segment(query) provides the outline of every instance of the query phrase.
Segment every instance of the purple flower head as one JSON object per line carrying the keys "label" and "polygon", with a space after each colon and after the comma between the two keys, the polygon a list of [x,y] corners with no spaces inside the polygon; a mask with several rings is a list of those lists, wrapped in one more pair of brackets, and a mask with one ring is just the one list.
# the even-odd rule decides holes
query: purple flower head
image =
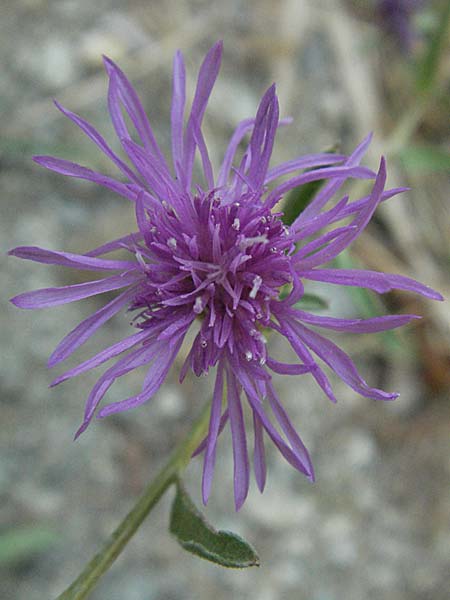
{"label": "purple flower head", "polygon": [[[370,136],[349,156],[330,154],[309,155],[269,168],[276,130],[281,124],[275,86],[268,88],[261,101],[255,118],[240,122],[231,138],[218,174],[214,174],[201,128],[206,106],[219,70],[223,44],[212,46],[201,66],[191,109],[185,119],[185,67],[180,51],[175,55],[171,114],[172,168],[161,152],[138,97],[122,71],[109,58],[104,60],[109,79],[108,103],[111,119],[129,162],[124,162],[89,123],[57,104],[58,108],[81,128],[116,165],[123,175],[119,181],[65,160],[44,156],[34,157],[37,163],[62,174],[93,181],[131,200],[136,214],[137,231],[81,255],[30,247],[15,248],[10,254],[29,260],[106,273],[104,278],[80,284],[32,291],[13,298],[14,305],[29,309],[50,307],[118,289],[118,295],[68,333],[50,357],[49,367],[67,358],[122,308],[134,311],[136,332],[56,378],[52,386],[116,358],[96,383],[87,400],[84,419],[77,436],[86,429],[108,389],[120,377],[141,366],[148,368],[139,394],[100,408],[98,418],[139,406],[151,398],[163,383],[190,327],[197,331],[180,374],[181,381],[190,369],[198,376],[217,367],[208,434],[196,452],[204,454],[202,493],[205,504],[209,498],[214,468],[217,439],[228,421],[231,428],[234,463],[235,508],[241,508],[249,489],[248,433],[244,424],[244,402],[253,419],[253,460],[256,483],[262,492],[266,481],[265,440],[270,439],[292,466],[314,480],[312,462],[273,386],[271,373],[312,376],[332,402],[336,401],[322,362],[358,393],[372,399],[391,400],[398,396],[368,386],[349,357],[315,328],[362,333],[396,328],[410,321],[415,315],[387,316],[364,320],[324,317],[301,310],[297,305],[304,293],[304,283],[309,280],[367,288],[383,293],[395,288],[412,291],[434,299],[442,299],[435,291],[406,277],[361,270],[340,270],[322,265],[330,262],[362,232],[379,203],[403,190],[384,190],[386,172],[383,158],[377,174],[359,164],[370,141]],[[273,209],[287,191],[308,182],[326,179],[326,184],[289,228]],[[287,340],[300,360],[294,364],[282,363],[269,356],[265,334],[272,329]],[[347,196],[332,203],[347,178],[375,180],[369,196],[350,202]],[[204,182],[193,186],[192,171],[197,152],[203,168]],[[119,248],[129,251],[128,261],[102,257]],[[236,163],[236,151],[247,134],[251,135],[240,162]],[[126,112],[135,130],[133,139],[122,111]]]}

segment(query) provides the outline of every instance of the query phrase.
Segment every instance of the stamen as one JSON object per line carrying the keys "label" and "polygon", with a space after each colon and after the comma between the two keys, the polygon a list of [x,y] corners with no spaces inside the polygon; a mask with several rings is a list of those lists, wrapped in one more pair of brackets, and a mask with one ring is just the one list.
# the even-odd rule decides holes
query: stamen
{"label": "stamen", "polygon": [[253,286],[249,294],[250,299],[255,299],[260,287],[262,283],[262,278],[258,275],[256,275],[253,280],[252,283]]}
{"label": "stamen", "polygon": [[239,241],[239,249],[242,251],[249,247],[254,245],[258,243],[264,244],[268,242],[267,237],[264,233],[263,235],[253,237],[249,237],[247,238],[243,237],[243,239]]}
{"label": "stamen", "polygon": [[237,231],[240,229],[240,220],[237,218],[235,218],[232,225],[232,228]]}
{"label": "stamen", "polygon": [[253,359],[253,355],[251,351],[249,350],[248,349],[245,353],[245,357],[248,362],[249,362]]}
{"label": "stamen", "polygon": [[177,247],[177,242],[175,238],[172,237],[167,240],[167,246],[172,249],[175,250]]}
{"label": "stamen", "polygon": [[203,305],[201,296],[197,296],[194,303],[193,310],[196,314],[200,314],[203,310]]}

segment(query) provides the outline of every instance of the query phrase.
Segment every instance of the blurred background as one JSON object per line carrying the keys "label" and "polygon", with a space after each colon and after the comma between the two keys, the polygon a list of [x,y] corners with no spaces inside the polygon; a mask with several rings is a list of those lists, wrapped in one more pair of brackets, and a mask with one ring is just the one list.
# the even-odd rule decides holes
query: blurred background
{"label": "blurred background", "polygon": [[[95,372],[51,390],[47,388],[54,375],[46,369],[46,359],[63,336],[104,301],[100,298],[45,311],[18,311],[6,299],[25,290],[82,281],[77,272],[6,258],[6,250],[17,245],[36,245],[79,253],[134,229],[132,212],[126,201],[90,184],[49,173],[32,162],[32,154],[54,154],[111,174],[113,168],[78,129],[54,108],[52,98],[89,119],[117,149],[106,106],[107,80],[101,64],[101,53],[116,59],[138,89],[162,147],[168,152],[172,54],[178,47],[185,53],[191,92],[203,54],[218,38],[225,40],[222,69],[205,117],[205,135],[216,166],[237,121],[254,114],[261,94],[275,80],[283,116],[293,116],[293,124],[279,132],[273,163],[309,152],[319,152],[338,144],[346,154],[371,130],[376,134],[365,164],[376,169],[381,152],[388,155],[389,186],[406,185],[413,189],[381,207],[370,226],[341,264],[410,275],[450,297],[449,124],[450,52],[445,20],[448,1],[231,0],[227,2],[198,0],[110,0],[82,1],[2,0],[0,11],[0,139],[2,304],[1,308],[0,537],[0,598],[7,600],[51,600],[68,585],[128,511],[211,393],[211,381],[189,379],[180,387],[176,379],[181,357],[168,382],[153,400],[136,411],[94,422],[76,443],[72,443]],[[226,570],[186,554],[166,532],[172,491],[166,495],[93,594],[91,600],[197,600],[238,598],[320,600],[442,600],[448,598],[450,542],[450,332],[448,303],[430,302],[405,293],[391,293],[378,302],[374,295],[334,289],[329,299],[333,315],[368,316],[385,312],[416,312],[425,318],[398,333],[335,338],[349,352],[370,384],[402,393],[397,402],[385,404],[363,399],[333,378],[339,403],[333,407],[309,379],[277,379],[277,388],[313,457],[318,482],[309,485],[270,448],[268,485],[262,497],[253,484],[245,507],[236,515],[232,498],[232,459],[228,432],[222,436],[212,498],[205,512],[215,527],[238,532],[259,550],[262,567],[240,571]],[[128,318],[122,314],[106,326],[69,363],[73,365],[129,332]],[[187,470],[186,484],[199,506],[201,465],[197,458]],[[140,376],[113,387],[109,400],[119,400],[139,385]]]}

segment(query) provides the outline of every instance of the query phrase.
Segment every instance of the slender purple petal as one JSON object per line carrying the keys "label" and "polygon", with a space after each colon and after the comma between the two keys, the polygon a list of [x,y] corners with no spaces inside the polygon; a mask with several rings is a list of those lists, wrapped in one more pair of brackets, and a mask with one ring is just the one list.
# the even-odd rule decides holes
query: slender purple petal
{"label": "slender purple petal", "polygon": [[206,182],[209,189],[214,189],[214,178],[213,171],[207,148],[204,138],[199,125],[195,118],[192,118],[191,122],[194,139],[199,151],[202,160],[203,170]]}
{"label": "slender purple petal", "polygon": [[110,78],[110,87],[113,91],[110,104],[110,109],[112,120],[119,138],[124,138],[131,139],[126,126],[124,118],[121,111],[120,102],[122,103],[146,149],[150,151],[157,159],[161,168],[169,172],[165,159],[157,143],[150,124],[136,92],[131,84],[119,67],[109,58],[104,57],[104,64]]}
{"label": "slender purple petal", "polygon": [[266,184],[276,179],[281,176],[300,170],[308,168],[312,168],[330,166],[344,161],[346,157],[343,155],[328,153],[323,153],[319,154],[313,154],[302,157],[283,163],[278,166],[268,170],[265,181]]}
{"label": "slender purple petal", "polygon": [[[386,179],[385,158],[381,158],[380,167],[375,181],[369,201],[356,217],[348,228],[340,228],[342,231],[342,235],[337,236],[331,241],[334,232],[330,232],[317,239],[314,243],[329,242],[327,246],[309,257],[303,258],[299,257],[300,269],[309,269],[330,261],[343,251],[348,245],[358,237],[368,223],[380,201]],[[334,231],[335,234],[340,230],[338,229]],[[305,249],[299,252],[304,253]]]}
{"label": "slender purple petal", "polygon": [[57,377],[49,386],[53,387],[63,382],[80,374],[93,369],[114,357],[120,354],[145,340],[149,335],[148,331],[143,330],[128,337],[107,348],[99,353],[70,370]]}
{"label": "slender purple petal", "polygon": [[128,249],[131,247],[136,247],[137,243],[141,240],[142,236],[139,231],[121,237],[106,243],[86,253],[85,256],[90,257],[94,257],[109,253],[124,248]]}
{"label": "slender purple petal", "polygon": [[28,309],[43,308],[69,303],[75,301],[99,294],[126,287],[131,284],[137,282],[141,276],[133,272],[130,272],[103,279],[84,283],[61,287],[39,289],[21,294],[11,299],[11,302],[20,308]]}
{"label": "slender purple petal", "polygon": [[211,412],[204,460],[202,483],[202,494],[203,502],[206,506],[210,493],[214,470],[216,455],[216,446],[219,433],[224,382],[223,377],[223,363],[221,362],[218,367],[211,408]]}
{"label": "slender purple petal", "polygon": [[270,421],[255,390],[253,383],[251,382],[243,369],[240,369],[238,374],[240,382],[244,388],[249,402],[252,409],[257,415],[270,438],[288,462],[299,471],[307,476],[310,480],[314,481],[314,475],[313,471],[306,468],[302,458],[304,455],[302,448],[301,456],[298,456],[295,449],[290,448],[281,437]]}
{"label": "slender purple petal", "polygon": [[329,329],[354,333],[373,333],[393,329],[404,326],[412,320],[422,318],[419,316],[410,314],[381,316],[367,319],[344,319],[321,316],[292,308],[292,314],[298,319],[305,323],[324,328]]}
{"label": "slender purple petal", "polygon": [[87,400],[85,408],[83,423],[77,431],[75,435],[75,439],[79,437],[85,430],[91,421],[97,407],[106,393],[113,384],[116,379],[141,366],[153,360],[156,352],[160,349],[160,344],[154,344],[136,349],[121,359],[101,376],[94,386]]}
{"label": "slender purple petal", "polygon": [[158,168],[158,164],[153,155],[147,150],[145,150],[132,140],[123,138],[122,143],[124,148],[134,165],[157,195],[160,199],[165,199],[169,196],[170,197],[176,196],[177,190],[175,185],[170,175],[163,170]]}
{"label": "slender purple petal", "polygon": [[245,500],[248,493],[249,483],[249,465],[245,429],[242,407],[239,395],[238,385],[234,375],[228,371],[227,376],[228,401],[229,415],[233,445],[234,469],[234,479],[235,507],[238,512]]}
{"label": "slender purple petal", "polygon": [[272,323],[271,325],[286,337],[294,350],[304,364],[310,367],[310,372],[326,395],[333,403],[337,402],[330,383],[327,377],[320,367],[317,365],[307,347],[292,328],[292,322],[285,318],[282,318],[282,327],[279,327]]}
{"label": "slender purple petal", "polygon": [[[229,418],[229,411],[227,407],[224,411],[221,417],[220,422],[218,436],[221,434]],[[208,439],[208,435],[206,435],[202,441],[193,453],[192,458],[200,454],[205,451],[207,445]]]}
{"label": "slender purple petal", "polygon": [[300,273],[303,278],[316,281],[321,281],[332,284],[361,287],[371,289],[379,293],[386,293],[396,289],[410,291],[435,300],[443,301],[442,295],[430,288],[410,278],[400,275],[395,275],[367,270],[343,269],[316,269],[312,270],[305,270]]}
{"label": "slender purple petal", "polygon": [[137,264],[131,261],[109,260],[99,259],[83,255],[57,251],[31,246],[15,247],[7,254],[20,258],[46,264],[54,264],[62,266],[85,270],[97,271],[110,270],[127,270],[137,268]]}
{"label": "slender purple petal", "polygon": [[255,118],[248,118],[239,123],[231,138],[223,159],[222,165],[220,169],[217,181],[217,186],[222,187],[227,183],[231,168],[238,146],[246,134],[253,129]]}
{"label": "slender purple petal", "polygon": [[253,189],[257,190],[262,186],[266,177],[267,170],[273,147],[276,130],[278,126],[279,110],[277,98],[274,85],[267,90],[262,99],[258,109],[251,139],[249,144],[251,159],[247,177]]}
{"label": "slender purple petal", "polygon": [[263,492],[266,481],[266,465],[262,423],[256,412],[253,410],[254,440],[254,453],[253,457],[255,477],[260,492]]}
{"label": "slender purple petal", "polygon": [[220,66],[222,53],[222,42],[217,42],[210,50],[207,54],[200,68],[193,102],[190,115],[185,132],[183,158],[184,186],[186,191],[190,191],[192,175],[192,169],[196,146],[193,129],[193,121],[195,121],[200,128],[202,123],[204,112],[218,74]]}
{"label": "slender purple petal", "polygon": [[134,201],[136,194],[125,184],[119,182],[109,177],[77,164],[69,161],[48,156],[34,156],[33,159],[36,163],[48,169],[67,176],[91,181],[101,186],[111,190],[128,199]]}
{"label": "slender purple petal", "polygon": [[[336,194],[345,181],[346,177],[345,174],[343,178],[334,178],[323,187],[316,195],[313,200],[297,218],[291,226],[294,231],[301,226],[319,214],[319,211],[324,207],[334,194]],[[359,163],[366,151],[372,139],[372,134],[369,134],[348,158],[344,164],[348,167],[357,167]]]}
{"label": "slender purple petal", "polygon": [[[365,167],[342,166],[340,167],[328,167],[306,172],[301,175],[294,177],[274,188],[267,197],[265,201],[265,207],[271,208],[281,199],[284,194],[292,189],[313,181],[317,181],[323,179],[336,179],[340,182],[344,179],[349,177],[361,179],[372,179],[375,175],[373,171]],[[294,221],[293,227],[296,223]]]}
{"label": "slender purple petal", "polygon": [[177,51],[174,58],[173,65],[173,90],[171,111],[172,149],[172,155],[175,172],[180,181],[183,176],[181,166],[183,162],[183,128],[184,114],[186,99],[186,77],[184,61],[181,52]]}
{"label": "slender purple petal", "polygon": [[297,364],[292,364],[282,363],[274,359],[269,357],[266,363],[268,367],[275,372],[280,374],[287,375],[300,375],[310,373],[312,368],[311,365]]}
{"label": "slender purple petal", "polygon": [[103,324],[109,320],[131,301],[136,292],[135,287],[124,292],[118,296],[77,325],[58,345],[48,360],[48,367],[52,367],[69,357],[73,352],[87,341]]}
{"label": "slender purple petal", "polygon": [[56,101],[53,102],[60,111],[77,125],[103,152],[122,172],[127,177],[139,185],[141,185],[141,181],[139,179],[127,165],[113,152],[99,132],[90,124],[79,116],[64,107]]}
{"label": "slender purple petal", "polygon": [[111,414],[138,407],[149,399],[158,391],[165,379],[169,370],[173,363],[180,347],[183,337],[181,336],[179,341],[175,343],[172,349],[168,348],[166,352],[162,349],[161,353],[157,360],[149,368],[147,375],[144,381],[143,389],[141,393],[121,401],[109,404],[102,408],[98,414],[98,418],[103,418]]}
{"label": "slender purple petal", "polygon": [[287,413],[281,403],[270,381],[268,384],[268,399],[273,412],[282,430],[286,436],[297,457],[299,457],[303,465],[305,470],[311,478],[314,478],[314,473],[312,463],[308,452],[306,448],[295,430]]}
{"label": "slender purple petal", "polygon": [[388,393],[374,388],[370,388],[358,373],[354,364],[345,352],[344,352],[329,340],[305,327],[296,321],[292,326],[297,334],[310,349],[316,354],[347,384],[358,393],[366,397],[382,400],[392,400],[398,397],[398,393]]}

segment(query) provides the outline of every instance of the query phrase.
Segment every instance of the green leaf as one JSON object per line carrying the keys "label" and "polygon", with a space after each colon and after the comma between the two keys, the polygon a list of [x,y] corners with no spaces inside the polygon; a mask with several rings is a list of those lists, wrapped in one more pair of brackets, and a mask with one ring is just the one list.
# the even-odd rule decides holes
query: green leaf
{"label": "green leaf", "polygon": [[439,15],[438,24],[435,31],[430,40],[428,47],[425,51],[423,58],[417,69],[417,83],[418,89],[422,92],[428,92],[433,86],[435,82],[441,60],[444,54],[447,40],[447,32],[450,21],[450,0],[443,3],[441,15]]}
{"label": "green leaf", "polygon": [[8,531],[0,535],[0,564],[2,565],[14,563],[28,558],[34,554],[45,550],[56,542],[59,537],[53,530],[37,525],[36,526],[24,527]]}
{"label": "green leaf", "polygon": [[409,171],[416,173],[421,173],[445,171],[450,171],[450,152],[431,146],[408,146],[399,151],[399,156],[405,168]]}
{"label": "green leaf", "polygon": [[[325,180],[319,180],[304,184],[291,190],[287,196],[283,205],[283,215],[282,220],[287,225],[291,225],[304,209],[308,206],[325,182]],[[337,153],[340,147],[337,144],[324,151],[327,153]]]}
{"label": "green leaf", "polygon": [[244,568],[254,566],[259,566],[260,562],[258,556],[252,547],[240,537],[233,533],[225,531],[217,531],[207,523],[204,517],[195,506],[180,482],[177,482],[177,492],[172,506],[170,522],[170,532],[175,536],[182,547],[186,550],[200,557],[225,567],[234,568]]}
{"label": "green leaf", "polygon": [[283,207],[283,215],[282,220],[287,225],[291,225],[305,208],[306,208],[323,185],[326,180],[320,180],[307,183],[290,191],[285,200]]}
{"label": "green leaf", "polygon": [[326,310],[329,306],[328,302],[321,297],[315,294],[305,293],[299,302],[294,305],[294,307],[301,310],[310,311]]}

